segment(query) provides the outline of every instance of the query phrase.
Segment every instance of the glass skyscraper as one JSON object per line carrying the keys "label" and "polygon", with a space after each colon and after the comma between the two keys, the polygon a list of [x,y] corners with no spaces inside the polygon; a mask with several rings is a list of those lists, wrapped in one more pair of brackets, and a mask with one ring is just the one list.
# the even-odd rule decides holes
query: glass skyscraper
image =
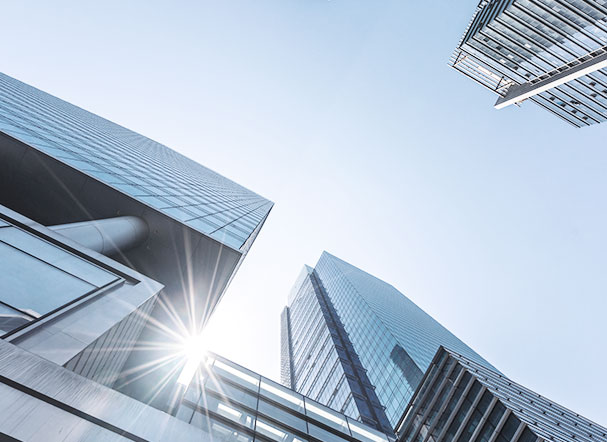
{"label": "glass skyscraper", "polygon": [[0,75],[0,371],[0,440],[48,441],[52,440],[262,442],[392,442],[391,437],[216,355],[206,355],[191,383],[180,384],[187,363],[178,339],[198,331],[213,310],[267,217],[273,203],[155,142],[11,78]]}
{"label": "glass skyscraper", "polygon": [[0,338],[107,386],[113,387],[162,407],[165,400],[163,388],[174,376],[175,365],[166,363],[164,346],[174,344],[179,337],[199,332],[214,309],[272,208],[270,201],[161,144],[10,77],[0,73],[0,264]]}
{"label": "glass skyscraper", "polygon": [[452,67],[498,95],[498,100],[495,106],[497,109],[529,99],[578,128],[603,122],[607,119],[607,4],[601,0],[481,0],[464,35],[450,61]]}
{"label": "glass skyscraper", "polygon": [[392,286],[324,251],[314,269],[306,267],[296,283],[282,317],[282,382],[299,392],[348,415],[381,429],[394,428],[440,346],[452,348],[487,367],[491,365]]}
{"label": "glass skyscraper", "polygon": [[[213,311],[269,214],[272,202],[153,141],[9,77],[0,74],[0,411],[0,440],[49,441],[56,440],[262,442],[394,442],[396,435],[402,442],[477,441],[484,442],[603,441],[607,430],[508,380],[392,286],[324,252],[315,268],[304,267],[282,315],[282,380],[290,389],[216,355],[185,358],[182,339],[199,331]],[[184,375],[193,367],[191,380]]]}
{"label": "glass skyscraper", "polygon": [[281,377],[284,384],[311,398],[351,417],[386,432],[392,432],[392,427],[374,390],[341,323],[337,318],[333,306],[325,296],[320,281],[312,268],[306,266],[301,273],[295,286],[289,303],[291,307],[285,308],[282,315],[282,358]]}

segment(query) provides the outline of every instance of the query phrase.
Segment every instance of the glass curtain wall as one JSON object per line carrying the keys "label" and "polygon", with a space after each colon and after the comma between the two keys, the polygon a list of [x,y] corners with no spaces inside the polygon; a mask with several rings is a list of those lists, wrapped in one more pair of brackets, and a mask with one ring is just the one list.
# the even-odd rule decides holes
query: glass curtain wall
{"label": "glass curtain wall", "polygon": [[209,355],[202,364],[180,400],[175,413],[178,418],[202,429],[211,441],[236,442],[268,441],[285,442],[301,442],[305,441],[328,442],[356,441],[365,442],[386,442],[395,440],[384,434],[299,394],[281,385],[216,355]]}

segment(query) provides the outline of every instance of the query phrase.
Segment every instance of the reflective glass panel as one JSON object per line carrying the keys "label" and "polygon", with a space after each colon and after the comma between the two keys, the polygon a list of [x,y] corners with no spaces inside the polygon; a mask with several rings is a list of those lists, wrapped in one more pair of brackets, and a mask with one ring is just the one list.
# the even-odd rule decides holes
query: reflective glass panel
{"label": "reflective glass panel", "polygon": [[86,294],[96,288],[96,287],[81,280],[6,244],[0,242],[0,261],[3,267],[0,277],[0,299],[7,304],[34,316],[38,317],[58,308],[75,299]]}
{"label": "reflective glass panel", "polygon": [[225,398],[239,403],[254,409],[257,405],[257,396],[249,392],[224,382],[217,378],[211,378],[206,381],[205,388],[208,391],[213,391]]}
{"label": "reflective glass panel", "polygon": [[358,422],[348,418],[349,427],[353,436],[361,441],[366,442],[387,442],[388,440],[385,434],[379,432],[369,427]]}
{"label": "reflective glass panel", "polygon": [[253,442],[253,437],[234,427],[230,426],[211,417],[195,411],[191,424],[203,430],[204,436],[201,440],[212,442]]}
{"label": "reflective glass panel", "polygon": [[255,420],[255,415],[242,407],[219,399],[209,394],[203,394],[199,403],[199,405],[206,409],[224,417],[225,418],[248,428],[253,428]]}
{"label": "reflective glass panel", "polygon": [[220,360],[216,360],[212,368],[214,372],[241,385],[254,391],[258,391],[260,381],[260,377],[239,367]]}
{"label": "reflective glass panel", "polygon": [[309,426],[309,434],[314,437],[325,442],[344,442],[348,440],[326,430],[315,425],[310,423]]}
{"label": "reflective glass panel", "polygon": [[0,241],[1,241],[54,266],[66,272],[90,283],[98,287],[108,284],[117,279],[117,276],[59,247],[23,230],[14,227],[0,230]]}
{"label": "reflective glass panel", "polygon": [[258,418],[255,429],[257,433],[264,436],[273,441],[280,442],[303,442],[307,440],[293,434],[292,432],[281,426],[268,420],[262,418]]}
{"label": "reflective glass panel", "polygon": [[296,411],[303,412],[304,406],[303,396],[288,389],[283,386],[262,378],[260,390],[262,395]]}
{"label": "reflective glass panel", "polygon": [[7,333],[31,321],[34,318],[32,318],[2,304],[0,304],[0,335]]}
{"label": "reflective glass panel", "polygon": [[349,431],[345,416],[310,400],[306,399],[305,403],[306,407],[306,414],[314,419],[338,430],[349,434]]}
{"label": "reflective glass panel", "polygon": [[303,432],[307,432],[307,426],[303,415],[298,416],[278,407],[263,399],[260,399],[258,409],[259,413],[280,421],[285,425]]}

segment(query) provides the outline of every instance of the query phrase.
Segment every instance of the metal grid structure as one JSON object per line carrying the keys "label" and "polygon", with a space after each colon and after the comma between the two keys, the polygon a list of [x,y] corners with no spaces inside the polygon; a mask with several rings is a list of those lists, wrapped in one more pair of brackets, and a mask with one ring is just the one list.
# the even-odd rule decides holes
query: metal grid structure
{"label": "metal grid structure", "polygon": [[566,442],[607,442],[607,429],[510,380],[501,374],[441,346],[399,423],[398,434],[400,442],[541,442],[545,441]]}
{"label": "metal grid structure", "polygon": [[[607,73],[605,58],[607,51],[607,4],[602,0],[481,0],[465,33],[449,62],[450,66],[502,97],[522,89],[527,94],[517,94],[506,104],[517,103],[529,99],[576,127],[582,127],[602,122],[607,119]],[[496,108],[504,107],[503,100],[498,100]]]}

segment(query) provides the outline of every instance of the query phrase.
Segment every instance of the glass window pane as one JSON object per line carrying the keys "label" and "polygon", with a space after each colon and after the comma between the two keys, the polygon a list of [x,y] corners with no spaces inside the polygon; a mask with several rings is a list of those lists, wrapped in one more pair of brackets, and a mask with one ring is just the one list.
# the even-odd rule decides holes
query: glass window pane
{"label": "glass window pane", "polygon": [[17,228],[8,228],[0,230],[0,240],[33,256],[92,284],[98,287],[105,285],[117,279],[117,276],[68,252],[57,246]]}
{"label": "glass window pane", "polygon": [[518,442],[535,442],[537,439],[537,437],[527,426],[524,431],[522,433],[518,440]]}
{"label": "glass window pane", "polygon": [[2,304],[0,304],[0,335],[7,333],[31,321],[33,318],[27,316],[22,314],[21,313]]}
{"label": "glass window pane", "polygon": [[198,218],[187,221],[187,224],[200,231],[207,233],[209,233],[217,229],[219,226],[213,223],[208,221],[204,218]]}
{"label": "glass window pane", "polygon": [[290,412],[272,404],[265,400],[260,398],[258,409],[259,413],[275,419],[292,428],[305,432],[307,432],[307,427],[302,415],[300,419],[300,417],[290,413]]}
{"label": "glass window pane", "polygon": [[469,392],[464,398],[464,400],[461,406],[445,434],[444,438],[445,442],[451,442],[453,439],[464,419],[471,407],[475,399],[478,395],[481,389],[481,385],[477,380],[472,380],[473,384]]}
{"label": "glass window pane", "polygon": [[214,372],[220,375],[256,392],[258,391],[260,381],[260,377],[244,369],[220,360],[216,360],[212,368]]}
{"label": "glass window pane", "polygon": [[204,434],[200,440],[206,440],[214,442],[253,442],[253,437],[233,427],[227,425],[199,412],[195,412],[191,422],[191,424],[203,430]]}
{"label": "glass window pane", "polygon": [[303,396],[283,386],[270,381],[266,379],[262,379],[260,389],[261,395],[280,403],[296,411],[304,413],[304,407]]}
{"label": "glass window pane", "polygon": [[305,400],[306,412],[307,415],[316,420],[347,434],[349,434],[349,430],[344,416],[326,407],[307,399]]}
{"label": "glass window pane", "polygon": [[321,428],[315,425],[310,423],[309,426],[309,434],[314,437],[325,442],[344,442],[348,440]]}
{"label": "glass window pane", "polygon": [[349,425],[352,435],[359,440],[365,442],[387,442],[388,440],[385,434],[382,433],[361,423],[348,418]]}
{"label": "glass window pane", "polygon": [[507,419],[505,423],[500,432],[499,440],[503,440],[510,441],[513,437],[520,424],[519,419],[515,415],[511,413]]}
{"label": "glass window pane", "polygon": [[234,401],[254,409],[257,407],[257,396],[253,394],[222,381],[217,378],[209,378],[205,385],[205,390],[212,391],[232,401]]}
{"label": "glass window pane", "polygon": [[199,405],[206,409],[224,417],[234,422],[251,429],[254,427],[255,418],[254,414],[248,411],[241,406],[223,401],[211,395],[203,393]]}
{"label": "glass window pane", "polygon": [[189,407],[189,406],[182,404],[181,404],[176,414],[177,418],[186,422],[190,422],[192,418],[194,413],[194,409]]}
{"label": "glass window pane", "polygon": [[496,428],[505,411],[505,406],[498,401],[494,407],[485,423],[476,439],[480,442],[487,442],[491,439]]}
{"label": "glass window pane", "polygon": [[291,432],[283,427],[268,420],[258,418],[255,429],[257,433],[266,437],[273,441],[282,442],[303,442],[307,440],[295,435]]}
{"label": "glass window pane", "polygon": [[49,265],[12,247],[0,242],[0,261],[3,267],[0,273],[0,299],[7,304],[34,316],[38,317],[64,305],[69,302],[94,290],[94,286]]}
{"label": "glass window pane", "polygon": [[[163,211],[171,215],[180,221],[184,221],[193,218],[194,216],[193,214],[185,210],[177,208],[165,208],[167,209],[163,209]],[[126,187],[124,186],[117,186],[121,188]],[[132,186],[125,186],[128,187],[134,187]]]}
{"label": "glass window pane", "polygon": [[485,391],[478,404],[476,408],[472,413],[467,423],[464,431],[463,431],[458,439],[458,442],[464,442],[469,441],[471,437],[475,431],[483,416],[488,407],[492,400],[492,395],[487,391]]}

